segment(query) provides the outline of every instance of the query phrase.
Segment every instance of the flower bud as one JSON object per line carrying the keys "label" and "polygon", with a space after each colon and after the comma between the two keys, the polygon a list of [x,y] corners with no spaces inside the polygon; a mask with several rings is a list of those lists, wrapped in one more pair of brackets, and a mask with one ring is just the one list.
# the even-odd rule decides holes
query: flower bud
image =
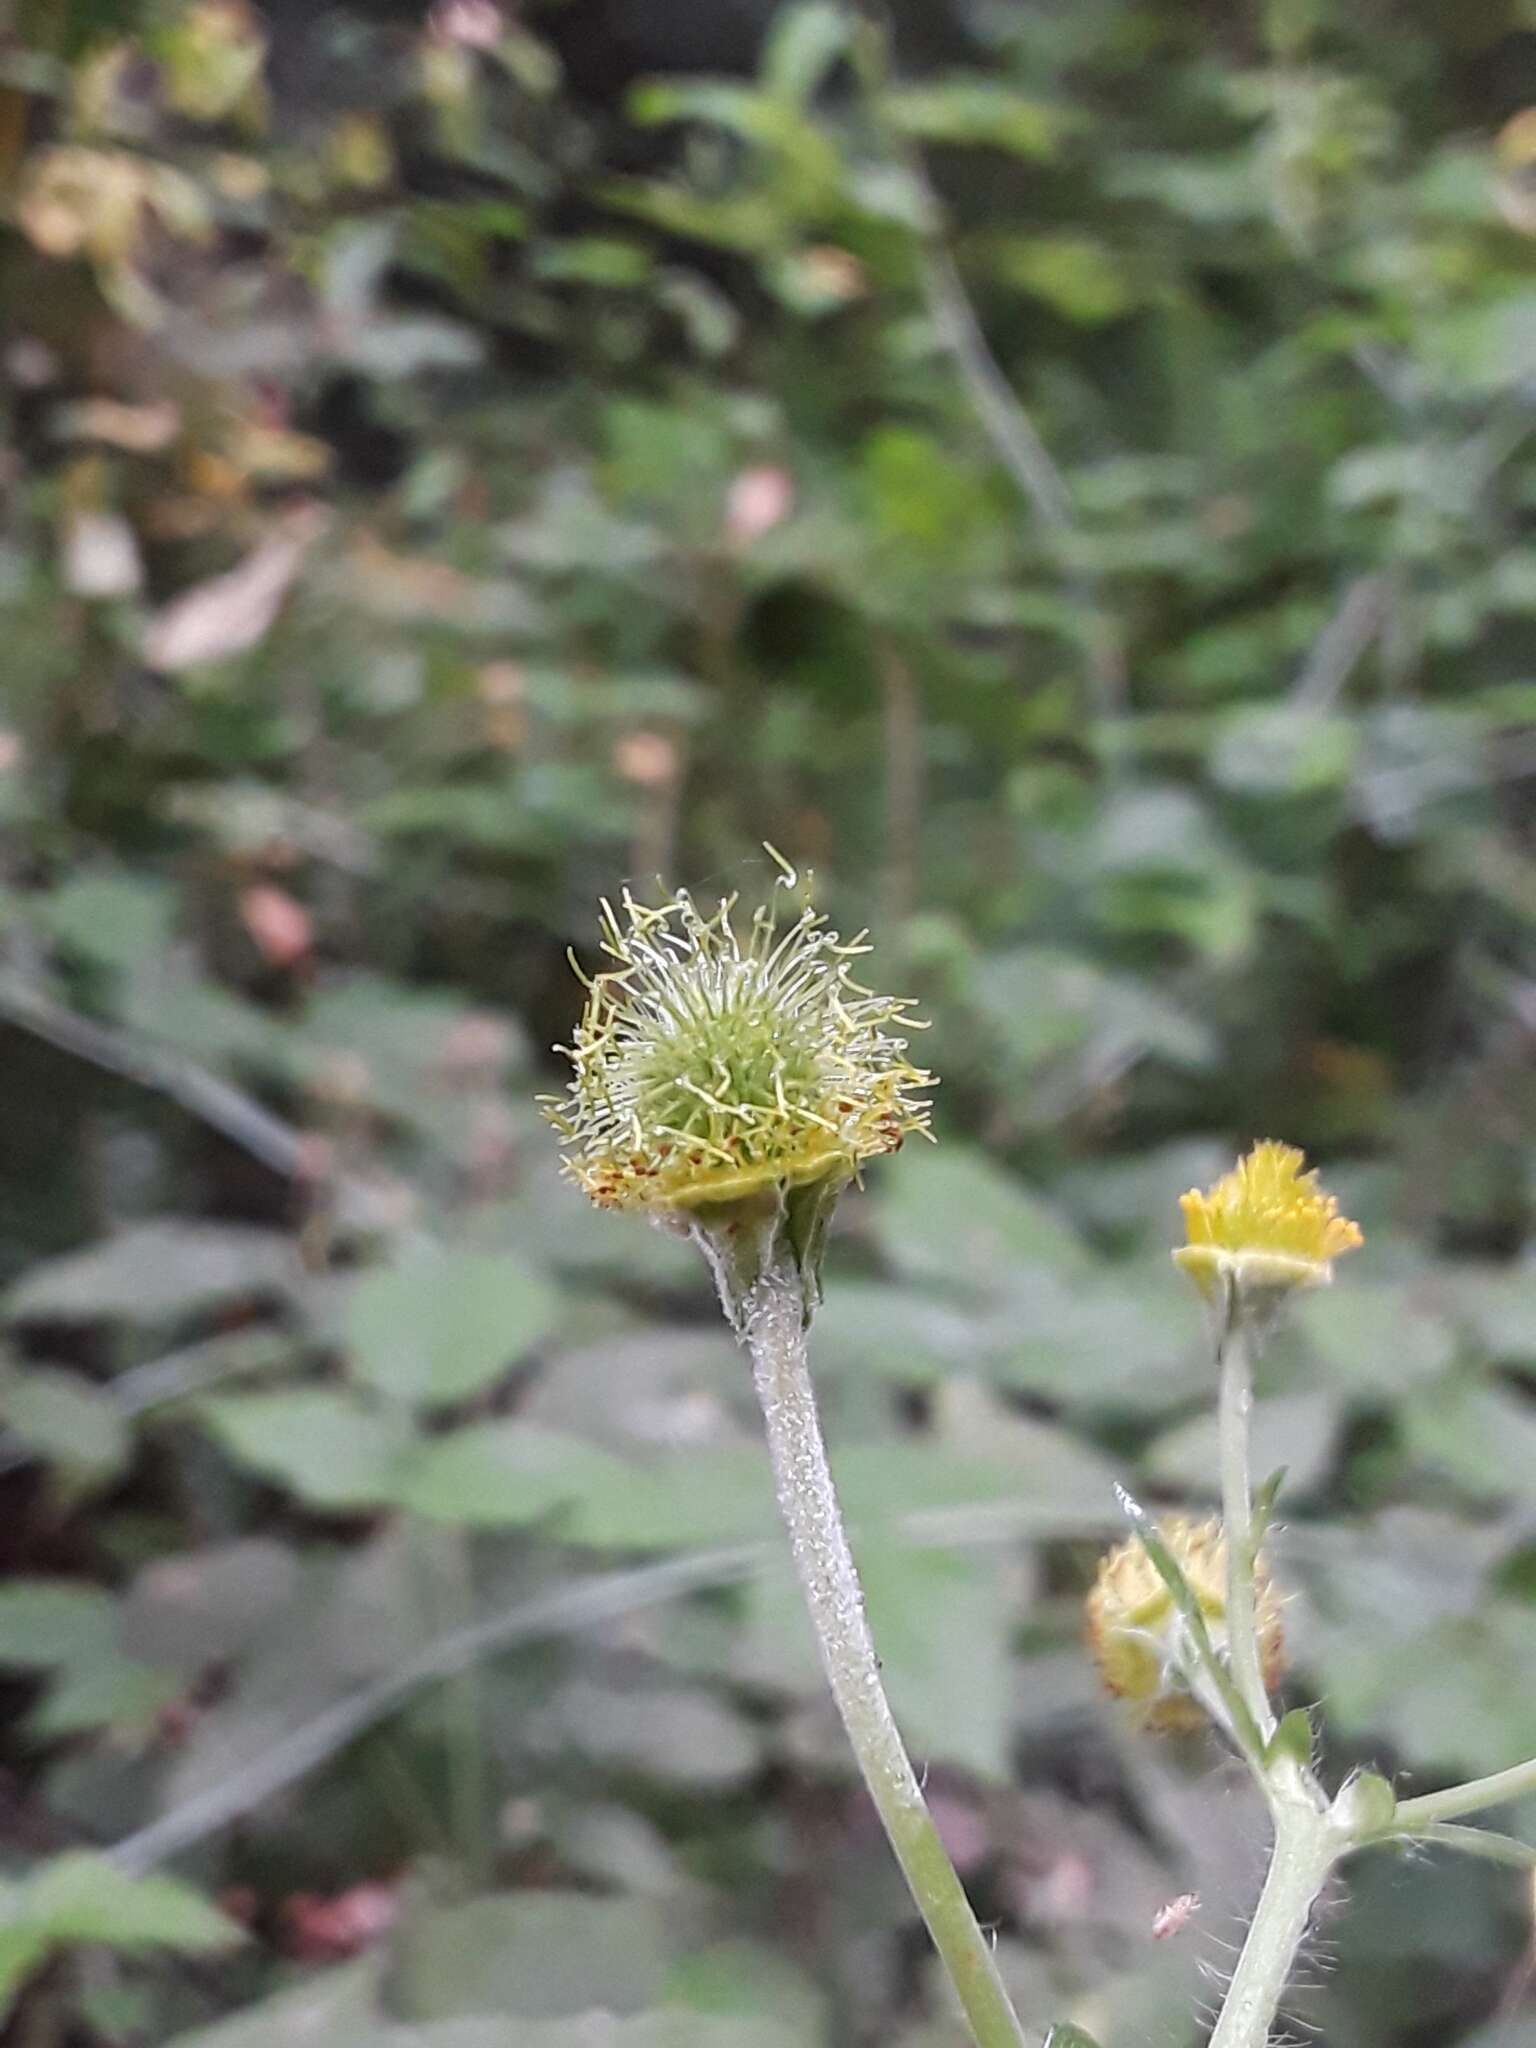
{"label": "flower bud", "polygon": [[[1197,1697],[1199,1661],[1189,1628],[1141,1541],[1133,1536],[1103,1558],[1087,1602],[1087,1639],[1107,1691],[1132,1703],[1146,1725],[1161,1730],[1198,1728],[1206,1714]],[[1197,1601],[1213,1648],[1219,1656],[1226,1652],[1227,1541],[1220,1521],[1169,1517],[1158,1523],[1158,1532]],[[1285,1670],[1281,1608],[1262,1562],[1255,1570],[1255,1614],[1265,1684],[1272,1690]]]}

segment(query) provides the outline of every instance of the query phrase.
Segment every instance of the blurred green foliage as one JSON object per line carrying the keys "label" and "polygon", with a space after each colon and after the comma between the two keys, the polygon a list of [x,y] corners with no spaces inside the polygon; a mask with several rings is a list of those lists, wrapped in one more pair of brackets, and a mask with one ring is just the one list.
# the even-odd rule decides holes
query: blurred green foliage
{"label": "blurred green foliage", "polygon": [[[6,1882],[0,1980],[26,2042],[190,2048],[579,2048],[602,2007],[612,2048],[937,2048],[955,2034],[825,1703],[780,1552],[744,1374],[680,1245],[589,1212],[558,1182],[532,1100],[573,1017],[597,894],[654,876],[757,893],[778,844],[931,1015],[943,1144],[887,1164],[845,1209],[816,1340],[825,1401],[894,1699],[1031,2024],[1195,2048],[1201,1983],[1258,1882],[1257,1817],[1213,1754],[1153,1752],[1097,1700],[1077,1644],[1078,1603],[1122,1474],[1155,1502],[1213,1493],[1203,1336],[1167,1257],[1178,1192],[1269,1133],[1314,1148],[1369,1245],[1265,1364],[1259,1465],[1285,1468],[1294,1702],[1324,1700],[1338,1773],[1368,1755],[1418,1787],[1536,1750],[1536,1260],[1532,1259],[1536,724],[1536,214],[1512,117],[1536,97],[1536,18],[1522,1],[1279,0],[1236,11],[1153,0],[895,6],[887,33],[826,3],[703,17],[639,5],[250,7],[241,0],[24,0],[0,55],[4,453],[0,457],[0,1039]],[[1519,2048],[1529,1906],[1510,1872],[1381,1863],[1351,1874],[1334,1975],[1297,2000],[1332,2048]],[[1205,1903],[1179,1940],[1153,1945],[1153,1912],[1188,1889]]]}

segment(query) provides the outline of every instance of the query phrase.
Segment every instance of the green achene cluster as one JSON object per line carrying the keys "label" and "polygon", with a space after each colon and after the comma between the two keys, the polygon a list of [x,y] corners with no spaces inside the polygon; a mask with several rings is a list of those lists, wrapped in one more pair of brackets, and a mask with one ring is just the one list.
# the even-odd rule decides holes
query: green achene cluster
{"label": "green achene cluster", "polygon": [[[588,981],[588,1002],[568,1055],[575,1071],[567,1096],[546,1102],[546,1111],[566,1142],[566,1168],[599,1206],[693,1208],[830,1177],[849,1179],[865,1159],[896,1149],[908,1133],[926,1129],[929,1076],[906,1059],[906,1031],[916,1028],[905,1001],[875,994],[853,978],[853,962],[868,950],[862,934],[845,943],[807,903],[781,928],[776,901],[759,907],[739,930],[734,895],[706,914],[684,890],[656,908],[639,904],[626,890],[617,909],[603,903],[602,950],[618,964]],[[795,872],[783,864],[780,889],[796,887]]]}

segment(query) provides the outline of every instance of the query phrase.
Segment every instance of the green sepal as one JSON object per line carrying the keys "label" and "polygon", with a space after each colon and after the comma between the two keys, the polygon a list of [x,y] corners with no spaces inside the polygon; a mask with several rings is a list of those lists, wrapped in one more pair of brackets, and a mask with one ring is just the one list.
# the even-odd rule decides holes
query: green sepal
{"label": "green sepal", "polygon": [[1397,1809],[1397,1796],[1391,1784],[1378,1773],[1362,1770],[1347,1780],[1334,1801],[1334,1816],[1356,1842],[1378,1839],[1392,1832]]}
{"label": "green sepal", "polygon": [[833,1171],[798,1185],[773,1186],[747,1196],[670,1212],[672,1227],[681,1228],[702,1250],[714,1275],[722,1307],[738,1337],[744,1337],[751,1296],[770,1275],[792,1271],[799,1293],[806,1325],[822,1298],[821,1272],[832,1214],[850,1176]]}
{"label": "green sepal", "polygon": [[666,1212],[668,1226],[682,1230],[702,1251],[713,1274],[723,1311],[739,1339],[745,1335],[748,1304],[755,1289],[779,1263],[784,1221],[784,1199],[777,1187],[722,1203],[698,1204],[689,1209]]}
{"label": "green sepal", "polygon": [[1286,1757],[1303,1770],[1310,1769],[1314,1752],[1314,1731],[1307,1709],[1298,1707],[1286,1713],[1279,1723],[1265,1750],[1264,1761],[1266,1769],[1277,1760]]}
{"label": "green sepal", "polygon": [[783,1206],[783,1233],[800,1274],[806,1323],[822,1299],[822,1269],[831,1219],[850,1177],[832,1172],[787,1190]]}
{"label": "green sepal", "polygon": [[1121,1507],[1186,1626],[1200,1662],[1218,1692],[1236,1737],[1252,1759],[1263,1756],[1264,1741],[1248,1708],[1238,1692],[1225,1661],[1216,1652],[1203,1611],[1178,1562],[1145,1509],[1124,1487],[1116,1484],[1115,1491]]}
{"label": "green sepal", "polygon": [[1250,1540],[1254,1553],[1260,1548],[1274,1519],[1279,1494],[1289,1469],[1282,1465],[1264,1481],[1255,1494]]}

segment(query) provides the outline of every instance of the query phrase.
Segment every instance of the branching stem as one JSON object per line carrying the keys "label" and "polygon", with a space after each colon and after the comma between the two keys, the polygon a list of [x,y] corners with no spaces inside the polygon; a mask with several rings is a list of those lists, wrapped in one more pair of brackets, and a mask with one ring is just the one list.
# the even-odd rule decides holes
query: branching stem
{"label": "branching stem", "polygon": [[1327,1814],[1312,1796],[1303,1774],[1292,1764],[1273,1773],[1275,1836],[1269,1872],[1208,2048],[1266,2048],[1277,2008],[1315,1903],[1340,1848]]}
{"label": "branching stem", "polygon": [[1410,1835],[1424,1824],[1437,1823],[1536,1794],[1536,1758],[1497,1773],[1440,1791],[1397,1802],[1393,1831]]}

